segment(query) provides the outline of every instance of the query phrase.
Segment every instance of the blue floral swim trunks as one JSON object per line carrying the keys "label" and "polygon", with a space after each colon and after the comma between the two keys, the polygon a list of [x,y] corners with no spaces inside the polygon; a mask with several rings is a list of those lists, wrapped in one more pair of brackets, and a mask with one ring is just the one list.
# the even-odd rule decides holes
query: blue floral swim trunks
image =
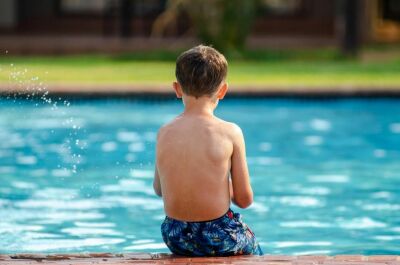
{"label": "blue floral swim trunks", "polygon": [[194,222],[188,222],[176,220],[167,216],[161,226],[162,237],[168,247],[174,254],[188,256],[220,256],[243,255],[263,255],[262,251],[253,233],[247,225],[243,222],[239,213],[234,213],[230,208],[228,212],[221,217],[210,221]]}

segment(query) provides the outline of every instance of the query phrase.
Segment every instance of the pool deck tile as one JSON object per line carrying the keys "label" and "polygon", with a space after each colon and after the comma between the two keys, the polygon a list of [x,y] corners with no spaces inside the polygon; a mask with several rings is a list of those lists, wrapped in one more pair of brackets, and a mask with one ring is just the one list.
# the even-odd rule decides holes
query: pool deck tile
{"label": "pool deck tile", "polygon": [[338,255],[334,257],[335,260],[340,261],[363,261],[367,260],[367,257],[359,255]]}
{"label": "pool deck tile", "polygon": [[400,261],[399,256],[391,255],[373,255],[375,256],[370,256],[368,257],[368,261],[380,262],[382,261],[386,262],[395,261]]}
{"label": "pool deck tile", "polygon": [[223,264],[246,265],[256,264],[277,265],[360,265],[364,264],[369,265],[400,265],[400,256],[390,255],[375,255],[371,256],[353,255],[340,255],[334,256],[312,255],[293,256],[281,255],[249,256],[219,257],[182,257],[174,255],[166,254],[134,253],[119,254],[101,253],[87,253],[83,254],[28,254],[0,255],[0,265],[38,264],[73,265],[105,264],[110,265],[135,264],[161,264],[165,265],[184,264]]}

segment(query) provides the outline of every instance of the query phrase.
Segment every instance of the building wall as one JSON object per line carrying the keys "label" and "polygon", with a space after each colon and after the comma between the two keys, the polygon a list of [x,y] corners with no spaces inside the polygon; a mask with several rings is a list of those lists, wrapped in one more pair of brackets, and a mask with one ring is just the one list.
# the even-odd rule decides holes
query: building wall
{"label": "building wall", "polygon": [[27,0],[19,0],[19,12],[20,20],[22,20],[32,18],[44,18],[55,15],[54,13],[56,9],[57,3],[57,1],[51,0],[41,0],[37,1]]}
{"label": "building wall", "polygon": [[[0,32],[9,34],[50,35],[117,36],[120,34],[121,26],[119,0],[111,1],[116,4],[112,12],[105,11],[91,13],[83,12],[73,13],[67,12],[61,8],[61,0],[0,0]],[[261,13],[253,26],[251,35],[258,37],[308,37],[337,38],[340,31],[340,17],[338,17],[338,6],[339,0],[297,0],[301,5],[301,9],[293,13]],[[384,41],[393,42],[400,41],[400,20],[389,20],[382,17],[380,6],[384,0],[360,0],[363,4],[360,20],[363,41]],[[131,37],[145,37],[150,36],[153,23],[165,6],[166,0],[136,0],[132,2],[132,17],[130,21]],[[188,36],[194,32],[188,30],[191,23],[185,19],[173,30],[165,36],[172,37]],[[277,2],[270,0],[271,3]]]}
{"label": "building wall", "polygon": [[[26,0],[3,0],[11,3],[18,2],[18,28],[14,31],[21,34],[64,35],[72,34],[77,35],[118,35],[120,28],[120,14],[117,6],[111,15],[105,12],[89,13],[69,13],[65,12],[60,8],[61,4],[61,0],[42,0],[38,1]],[[334,36],[334,25],[335,15],[334,6],[335,0],[326,0],[322,1],[314,0],[299,0],[302,4],[301,11],[295,14],[286,14],[280,15],[265,13],[260,15],[253,27],[252,36],[290,36],[294,35],[319,36]],[[131,28],[132,36],[149,36],[155,19],[165,5],[165,0],[137,0],[132,2],[132,11]],[[178,24],[176,29],[166,35],[178,37],[184,34],[187,36],[188,25],[188,21],[184,21],[183,26]],[[113,1],[118,4],[121,1]]]}
{"label": "building wall", "polygon": [[260,16],[257,20],[253,30],[253,34],[263,36],[263,35],[270,36],[297,36],[301,35],[310,37],[315,36],[317,37],[322,36],[326,37],[329,36],[333,37],[335,33],[335,25],[336,13],[335,0],[326,0],[322,1],[308,0],[303,0],[301,9],[297,12],[293,14],[281,15],[274,15],[267,14]]}
{"label": "building wall", "polygon": [[11,29],[15,27],[17,23],[17,18],[16,1],[14,0],[1,0],[0,3],[0,28],[5,29]]}

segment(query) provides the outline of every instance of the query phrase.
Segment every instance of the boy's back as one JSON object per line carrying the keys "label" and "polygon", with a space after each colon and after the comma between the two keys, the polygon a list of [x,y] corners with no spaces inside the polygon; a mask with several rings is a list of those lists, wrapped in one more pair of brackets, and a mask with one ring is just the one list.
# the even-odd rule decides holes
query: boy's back
{"label": "boy's back", "polygon": [[159,135],[157,147],[157,166],[162,188],[166,214],[171,217],[181,220],[192,221],[201,221],[214,219],[226,213],[230,205],[230,196],[228,176],[230,169],[230,161],[233,149],[233,125],[208,115],[197,116],[191,115],[182,115],[161,129]]}
{"label": "boy's back", "polygon": [[155,192],[163,198],[166,217],[161,227],[163,239],[172,252],[179,255],[202,256],[219,256],[245,254],[263,254],[252,232],[241,219],[240,215],[230,210],[230,201],[242,208],[248,207],[254,200],[247,167],[243,135],[239,127],[235,125],[216,118],[213,113],[219,102],[224,97],[228,87],[226,82],[227,64],[225,57],[213,48],[200,45],[183,53],[177,60],[176,71],[177,82],[173,85],[178,98],[182,98],[185,108],[182,114],[170,123],[160,129],[157,139],[157,148],[155,177],[153,183]]}

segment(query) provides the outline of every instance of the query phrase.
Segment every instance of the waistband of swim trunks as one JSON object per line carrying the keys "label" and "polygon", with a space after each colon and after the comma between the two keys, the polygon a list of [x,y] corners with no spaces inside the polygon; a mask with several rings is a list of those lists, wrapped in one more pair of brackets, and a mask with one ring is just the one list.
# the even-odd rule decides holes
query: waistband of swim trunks
{"label": "waistband of swim trunks", "polygon": [[234,213],[231,209],[232,208],[228,208],[227,212],[221,216],[214,219],[201,221],[186,221],[175,219],[171,217],[167,216],[165,217],[167,218],[171,220],[172,220],[185,223],[199,223],[214,222],[224,218],[227,217],[229,212]]}

